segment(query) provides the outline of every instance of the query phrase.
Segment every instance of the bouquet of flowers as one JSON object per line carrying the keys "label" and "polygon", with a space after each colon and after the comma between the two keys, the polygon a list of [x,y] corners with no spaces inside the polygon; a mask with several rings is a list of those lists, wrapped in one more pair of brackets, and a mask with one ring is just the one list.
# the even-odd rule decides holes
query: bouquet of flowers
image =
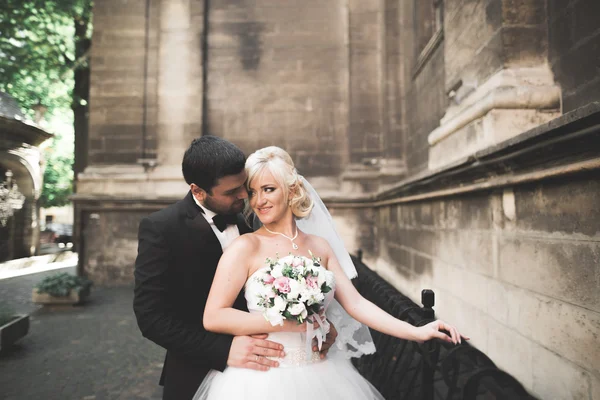
{"label": "bouquet of flowers", "polygon": [[323,321],[320,314],[325,311],[326,301],[325,294],[333,290],[333,273],[322,266],[319,258],[309,252],[313,260],[306,257],[290,255],[282,258],[266,259],[267,268],[257,278],[262,285],[264,289],[257,299],[259,306],[264,307],[264,318],[273,325],[283,325],[283,320],[294,320],[300,324],[307,320],[311,321],[313,316],[317,317],[319,324]]}

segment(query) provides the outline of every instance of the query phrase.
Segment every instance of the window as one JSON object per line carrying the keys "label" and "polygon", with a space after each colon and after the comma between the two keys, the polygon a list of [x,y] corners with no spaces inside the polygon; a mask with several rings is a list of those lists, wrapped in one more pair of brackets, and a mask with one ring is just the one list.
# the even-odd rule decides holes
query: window
{"label": "window", "polygon": [[440,42],[443,37],[443,0],[414,0],[414,17],[415,59],[417,60],[415,68],[415,74],[417,74]]}

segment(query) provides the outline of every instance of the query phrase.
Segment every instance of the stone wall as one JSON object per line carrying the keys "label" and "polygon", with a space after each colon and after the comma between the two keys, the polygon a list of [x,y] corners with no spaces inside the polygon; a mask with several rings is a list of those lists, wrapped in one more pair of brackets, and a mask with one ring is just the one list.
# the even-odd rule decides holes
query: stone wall
{"label": "stone wall", "polygon": [[[543,162],[539,154],[522,161],[533,178],[520,185],[501,185],[492,190],[468,190],[463,187],[508,180],[517,173],[510,162],[488,165],[489,171],[472,182],[467,172],[461,180],[449,173],[477,163],[478,157],[502,152],[549,121],[600,98],[598,90],[598,29],[587,19],[597,7],[585,1],[562,2],[491,0],[444,1],[443,31],[422,51],[415,47],[418,30],[413,1],[383,2],[397,20],[386,13],[384,36],[384,143],[393,142],[394,127],[400,132],[396,154],[387,147],[379,157],[401,157],[407,165],[406,175],[387,188],[383,186],[347,201],[338,196],[328,199],[350,251],[364,250],[364,261],[417,303],[424,287],[436,290],[436,315],[458,325],[473,338],[472,342],[502,368],[515,376],[531,393],[540,398],[600,399],[600,371],[597,334],[600,330],[600,217],[596,205],[600,191],[597,168],[575,176],[541,180],[548,170],[586,156],[583,144],[579,154],[556,155]],[[448,176],[420,191],[416,186],[448,171]],[[393,95],[393,78],[399,82],[399,103]],[[571,122],[580,117],[575,113],[564,118]],[[389,124],[391,114],[397,124]],[[592,127],[582,123],[579,129]]]}
{"label": "stone wall", "polygon": [[549,62],[556,78],[562,89],[562,105],[564,112],[571,111],[597,99],[600,92],[600,32],[598,28],[597,17],[600,13],[600,2],[593,0],[548,0]]}
{"label": "stone wall", "polygon": [[405,145],[404,154],[408,175],[414,175],[427,169],[429,148],[427,136],[439,123],[444,114],[447,103],[447,98],[445,94],[445,78],[444,73],[445,57],[443,41],[434,42],[425,57],[420,60],[413,39],[415,35],[414,6],[413,1],[401,1],[399,6],[400,32],[401,65],[399,70],[401,85],[401,103],[403,120],[399,136],[404,136],[403,141]]}
{"label": "stone wall", "polygon": [[383,40],[383,17],[382,2],[376,1],[365,2],[358,0],[352,0],[348,2],[349,34],[348,38],[349,56],[348,64],[349,72],[349,124],[347,134],[349,144],[350,162],[354,164],[360,165],[366,160],[380,156],[383,144],[383,128],[382,124],[383,100],[382,86],[383,82],[382,60]]}
{"label": "stone wall", "polygon": [[445,80],[443,97],[447,100],[443,116],[427,138],[429,145],[428,168],[436,169],[449,165],[482,149],[494,145],[560,116],[560,91],[548,66],[548,14],[545,0],[526,0],[522,1],[502,0],[483,1],[479,0],[450,0],[444,2],[444,48],[445,62],[443,67]]}
{"label": "stone wall", "polygon": [[310,176],[327,176],[339,173],[346,162],[347,155],[346,132],[348,128],[348,48],[345,43],[348,33],[348,17],[343,1],[296,1],[268,0],[235,2],[220,0],[212,1],[208,16],[207,92],[208,132],[228,139],[237,144],[248,154],[261,147],[277,145],[289,151],[303,174]]}
{"label": "stone wall", "polygon": [[[428,169],[429,151],[430,146],[427,140],[428,134],[439,125],[439,121],[443,117],[447,102],[444,89],[444,50],[440,47],[433,52],[427,64],[410,79],[404,88],[407,92],[404,97],[407,117],[406,131],[406,161],[409,175],[414,175]],[[415,70],[413,65],[409,70]]]}
{"label": "stone wall", "polygon": [[404,121],[404,106],[401,95],[402,91],[403,75],[403,59],[405,50],[404,45],[404,33],[401,28],[401,4],[395,0],[384,0],[383,28],[384,32],[383,71],[384,76],[383,85],[383,132],[384,136],[383,143],[383,156],[387,159],[401,159],[404,151],[404,143],[402,137],[402,125]]}
{"label": "stone wall", "polygon": [[472,344],[487,354],[499,367],[507,370],[539,398],[596,398],[600,393],[600,356],[596,333],[600,330],[600,269],[600,231],[597,223],[600,219],[597,203],[600,175],[596,172],[566,181],[562,180],[531,184],[478,193],[380,208],[377,214],[377,251],[376,270],[403,293],[418,302],[421,289],[430,288],[436,292],[436,309],[438,316],[451,321],[472,337]]}
{"label": "stone wall", "polygon": [[534,67],[546,61],[547,49],[547,21],[546,2],[537,0],[491,0],[487,1],[475,0],[445,0],[444,37],[446,49],[446,83],[448,92],[461,79],[464,85],[476,87],[502,68],[527,67]]}
{"label": "stone wall", "polygon": [[[157,105],[157,50],[158,0],[151,0],[150,19],[146,19],[146,2],[141,0],[123,2],[119,1],[102,1],[94,4],[93,16],[94,20],[93,45],[91,51],[91,69],[88,161],[90,165],[115,164],[135,164],[146,150],[148,158],[156,154]],[[146,47],[146,23],[150,25],[148,46]],[[146,64],[148,69],[145,74]]]}
{"label": "stone wall", "polygon": [[165,204],[151,206],[133,203],[123,204],[100,204],[86,205],[85,209],[79,210],[77,222],[81,228],[79,242],[86,244],[79,251],[79,256],[83,261],[83,273],[96,284],[105,285],[115,285],[130,284],[133,280],[133,274],[137,252],[137,239],[139,223],[143,217],[162,208]]}

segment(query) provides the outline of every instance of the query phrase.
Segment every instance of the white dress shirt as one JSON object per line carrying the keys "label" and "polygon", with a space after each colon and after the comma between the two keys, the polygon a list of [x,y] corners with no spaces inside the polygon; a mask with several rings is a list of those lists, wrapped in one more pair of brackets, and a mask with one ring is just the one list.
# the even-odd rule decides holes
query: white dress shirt
{"label": "white dress shirt", "polygon": [[193,198],[196,204],[204,211],[203,216],[207,221],[214,232],[221,245],[223,251],[230,245],[233,240],[240,236],[239,230],[237,225],[227,225],[226,229],[222,233],[216,226],[212,218],[217,214],[201,205],[199,201],[192,195]]}

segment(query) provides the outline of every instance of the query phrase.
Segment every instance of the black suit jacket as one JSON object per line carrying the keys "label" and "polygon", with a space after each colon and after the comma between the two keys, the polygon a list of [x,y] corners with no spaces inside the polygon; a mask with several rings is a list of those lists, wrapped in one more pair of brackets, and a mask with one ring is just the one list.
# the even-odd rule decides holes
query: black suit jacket
{"label": "black suit jacket", "polygon": [[[134,310],[140,330],[144,336],[167,350],[160,383],[164,386],[163,400],[190,400],[210,369],[224,370],[233,338],[232,336],[207,332],[203,326],[203,315],[208,295],[222,251],[220,243],[189,192],[184,199],[143,219],[139,227],[139,241],[135,269]],[[250,229],[239,214],[237,224],[241,234],[248,233]],[[242,292],[233,306],[240,309],[246,309]]]}

